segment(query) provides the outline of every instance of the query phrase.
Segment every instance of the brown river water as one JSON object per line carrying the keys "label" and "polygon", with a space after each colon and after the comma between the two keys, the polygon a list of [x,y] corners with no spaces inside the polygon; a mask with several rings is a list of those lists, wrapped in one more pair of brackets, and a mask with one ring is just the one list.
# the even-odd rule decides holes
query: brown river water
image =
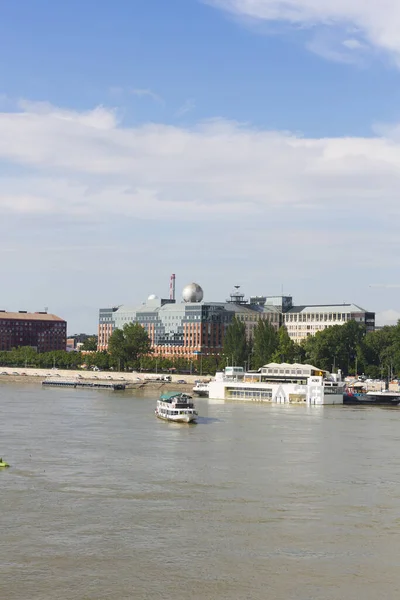
{"label": "brown river water", "polygon": [[37,385],[0,384],[0,455],[13,466],[0,472],[0,600],[156,600],[394,600],[400,597],[400,409],[375,408],[282,406],[196,401],[201,417],[197,425],[169,424],[154,418],[155,396],[88,390],[43,389]]}

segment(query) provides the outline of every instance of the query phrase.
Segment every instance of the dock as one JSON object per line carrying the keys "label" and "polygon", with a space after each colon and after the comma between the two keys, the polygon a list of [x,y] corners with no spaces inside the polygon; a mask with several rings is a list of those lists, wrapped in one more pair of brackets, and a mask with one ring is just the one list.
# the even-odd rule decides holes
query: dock
{"label": "dock", "polygon": [[42,381],[42,386],[60,387],[79,388],[83,388],[106,389],[116,391],[122,391],[126,389],[126,385],[122,383],[114,383],[106,381],[95,381],[71,380],[53,379],[53,378]]}

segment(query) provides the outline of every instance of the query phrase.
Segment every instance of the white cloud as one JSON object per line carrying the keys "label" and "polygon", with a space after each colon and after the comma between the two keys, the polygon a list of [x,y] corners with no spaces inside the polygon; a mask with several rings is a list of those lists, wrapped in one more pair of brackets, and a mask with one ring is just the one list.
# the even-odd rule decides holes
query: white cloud
{"label": "white cloud", "polygon": [[203,0],[207,3],[230,12],[241,17],[270,22],[286,22],[295,27],[308,27],[313,30],[317,25],[334,29],[339,28],[346,32],[350,31],[357,32],[361,39],[352,38],[361,44],[365,41],[370,46],[388,53],[400,64],[400,37],[398,33],[400,26],[400,3],[396,0]]}
{"label": "white cloud", "polygon": [[165,103],[163,98],[159,95],[149,89],[131,89],[131,94],[138,97],[147,97],[160,104],[164,104]]}
{"label": "white cloud", "polygon": [[[291,206],[303,210],[330,210],[333,204],[338,208],[373,209],[378,201],[391,216],[400,212],[397,189],[400,183],[400,143],[390,138],[389,134],[368,138],[308,138],[284,132],[254,129],[245,125],[218,119],[200,123],[191,128],[149,124],[133,128],[123,128],[118,122],[115,111],[100,107],[91,111],[79,112],[24,101],[19,104],[24,110],[18,113],[0,113],[0,159],[35,169],[41,174],[13,180],[3,177],[2,196],[8,209],[12,209],[9,190],[21,199],[31,197],[31,206],[49,207],[50,211],[82,213],[96,204],[100,211],[130,213],[151,206],[170,210],[170,219],[175,219],[181,203],[185,204],[185,219],[206,207],[208,211],[219,212],[219,207],[228,206],[231,215],[239,212],[256,214],[273,207]],[[115,196],[114,202],[109,202],[108,193]]]}
{"label": "white cloud", "polygon": [[[374,311],[376,298],[382,310],[387,307],[384,296],[367,288],[373,282],[395,283],[400,280],[400,239],[396,228],[400,213],[398,191],[400,184],[400,138],[396,126],[379,128],[381,133],[369,138],[312,138],[285,132],[256,129],[248,125],[216,119],[189,127],[149,124],[124,128],[115,111],[102,107],[83,112],[21,101],[20,112],[0,112],[0,209],[6,217],[0,223],[0,250],[20,246],[20,253],[11,253],[7,268],[11,281],[31,281],[31,269],[54,273],[60,263],[55,253],[43,252],[41,261],[33,260],[40,248],[71,245],[71,256],[62,259],[65,278],[77,268],[73,247],[87,244],[84,260],[91,270],[89,277],[74,280],[95,304],[99,302],[95,277],[102,277],[105,266],[113,276],[112,284],[121,301],[128,302],[123,281],[116,281],[123,271],[129,274],[135,262],[135,276],[140,279],[140,289],[157,291],[155,279],[177,269],[185,279],[197,278],[215,291],[214,299],[223,298],[237,279],[248,284],[247,293],[269,293],[286,281],[298,302],[354,301]],[[102,241],[109,249],[124,244],[130,249],[118,254],[111,249],[100,262],[95,247]],[[38,277],[36,296],[39,301],[47,280]],[[18,287],[4,284],[6,289],[17,293]]]}
{"label": "white cloud", "polygon": [[343,45],[347,48],[351,50],[355,50],[364,48],[364,46],[359,40],[355,39],[347,39],[343,41]]}
{"label": "white cloud", "polygon": [[188,113],[193,111],[196,107],[196,103],[194,99],[187,99],[182,105],[176,112],[174,116],[179,117],[186,115]]}

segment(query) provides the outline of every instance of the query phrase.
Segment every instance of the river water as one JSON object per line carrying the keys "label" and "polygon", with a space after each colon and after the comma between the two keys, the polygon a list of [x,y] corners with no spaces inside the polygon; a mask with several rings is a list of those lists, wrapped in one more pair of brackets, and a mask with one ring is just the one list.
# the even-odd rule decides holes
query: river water
{"label": "river water", "polygon": [[168,424],[154,418],[155,397],[87,390],[40,389],[37,385],[0,384],[0,453],[13,467],[0,473],[0,599],[5,600],[192,600],[390,600],[400,597],[400,409],[282,406],[196,401],[202,417],[197,425]]}

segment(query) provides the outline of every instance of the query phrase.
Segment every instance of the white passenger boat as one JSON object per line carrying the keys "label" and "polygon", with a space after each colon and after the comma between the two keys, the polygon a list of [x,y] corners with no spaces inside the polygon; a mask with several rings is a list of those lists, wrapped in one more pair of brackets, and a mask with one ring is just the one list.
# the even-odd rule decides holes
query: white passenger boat
{"label": "white passenger boat", "polygon": [[180,423],[188,423],[196,421],[198,414],[192,401],[192,397],[187,394],[178,392],[171,392],[169,393],[162,394],[157,402],[157,406],[155,413],[158,418],[169,421]]}
{"label": "white passenger boat", "polygon": [[209,390],[208,383],[202,382],[197,382],[193,388],[193,393],[199,396],[200,397],[208,397],[209,395]]}
{"label": "white passenger boat", "polygon": [[215,379],[208,384],[210,399],[269,402],[276,403],[291,403],[311,405],[326,405],[343,404],[343,396],[345,389],[345,383],[341,381],[341,374],[332,374],[307,364],[268,363],[255,372],[246,372],[240,367],[226,367],[223,373],[217,373]]}

